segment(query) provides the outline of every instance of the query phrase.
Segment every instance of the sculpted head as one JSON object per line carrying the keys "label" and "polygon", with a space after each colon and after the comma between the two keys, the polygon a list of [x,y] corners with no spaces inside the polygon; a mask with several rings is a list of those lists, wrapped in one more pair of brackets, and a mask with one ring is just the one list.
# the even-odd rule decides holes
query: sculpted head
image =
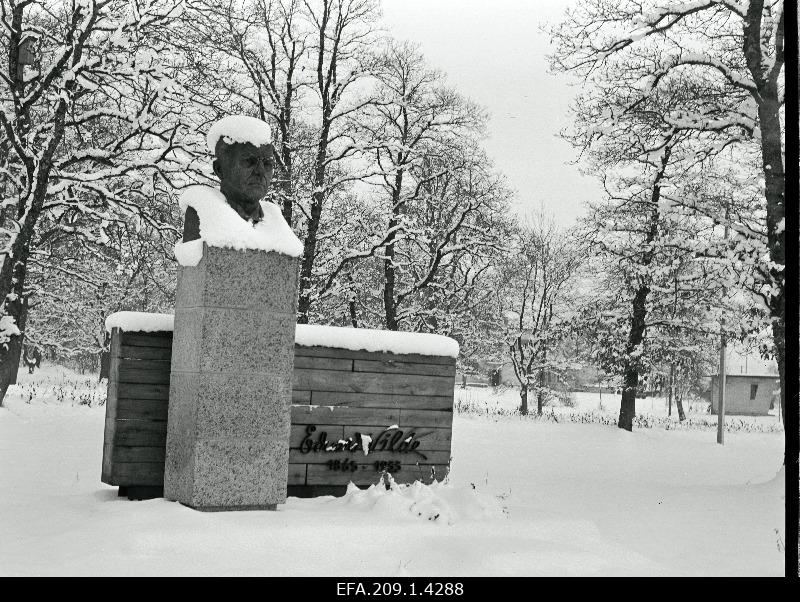
{"label": "sculpted head", "polygon": [[214,172],[220,180],[220,190],[232,206],[238,205],[249,211],[257,207],[259,201],[265,197],[268,191],[275,169],[273,149],[271,144],[256,146],[250,143],[236,143],[228,144],[220,140],[216,146],[216,158],[213,163]]}
{"label": "sculpted head", "polygon": [[208,134],[208,145],[215,155],[213,169],[220,182],[220,189],[229,204],[243,216],[259,211],[259,202],[267,194],[275,169],[274,149],[271,143],[271,131],[267,124],[257,119],[243,116],[229,116],[214,124]]}

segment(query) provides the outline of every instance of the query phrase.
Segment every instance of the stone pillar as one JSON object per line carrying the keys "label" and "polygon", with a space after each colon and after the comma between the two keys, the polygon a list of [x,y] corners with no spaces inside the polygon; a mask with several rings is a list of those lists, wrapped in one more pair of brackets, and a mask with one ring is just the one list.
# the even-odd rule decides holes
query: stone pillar
{"label": "stone pillar", "polygon": [[203,243],[203,256],[196,267],[179,266],[171,369],[164,488],[165,497],[199,510],[273,509],[287,498],[288,455],[297,294],[298,258],[271,252],[210,247]]}

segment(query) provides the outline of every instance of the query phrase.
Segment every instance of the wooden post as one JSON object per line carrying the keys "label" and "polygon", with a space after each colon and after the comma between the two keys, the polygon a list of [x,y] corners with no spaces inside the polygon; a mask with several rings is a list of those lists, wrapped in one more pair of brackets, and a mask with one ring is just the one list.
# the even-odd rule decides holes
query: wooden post
{"label": "wooden post", "polygon": [[723,333],[720,351],[719,371],[718,384],[718,408],[717,443],[723,445],[724,441],[725,403],[726,371],[725,363],[726,347],[726,338]]}
{"label": "wooden post", "polygon": [[[720,321],[721,330],[720,328],[721,340],[720,351],[719,374],[719,391],[718,414],[717,437],[717,443],[723,445],[724,441],[725,405],[726,371],[725,360],[727,340],[724,330],[725,324],[724,316]],[[729,234],[729,227],[728,223],[729,217],[729,207],[726,203],[724,237],[727,241]],[[723,316],[725,311],[723,307]]]}
{"label": "wooden post", "polygon": [[598,380],[599,401],[599,409],[601,412],[603,408],[602,403],[602,385],[600,380]]}

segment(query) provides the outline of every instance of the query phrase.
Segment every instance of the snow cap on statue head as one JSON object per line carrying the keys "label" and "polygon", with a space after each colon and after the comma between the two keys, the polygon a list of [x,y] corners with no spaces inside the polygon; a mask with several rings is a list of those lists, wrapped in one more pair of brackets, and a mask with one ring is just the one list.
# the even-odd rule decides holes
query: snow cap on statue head
{"label": "snow cap on statue head", "polygon": [[270,126],[265,122],[256,118],[240,115],[231,115],[223,118],[212,125],[208,132],[206,142],[209,151],[218,157],[218,146],[220,142],[225,144],[248,143],[258,147],[272,143],[272,134]]}

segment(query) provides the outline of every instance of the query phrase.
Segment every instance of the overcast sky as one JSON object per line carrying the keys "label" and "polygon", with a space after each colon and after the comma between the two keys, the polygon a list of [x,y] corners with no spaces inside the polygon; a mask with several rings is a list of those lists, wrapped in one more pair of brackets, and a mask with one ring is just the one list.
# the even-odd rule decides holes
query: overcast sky
{"label": "overcast sky", "polygon": [[487,151],[515,189],[521,210],[536,210],[541,204],[564,225],[571,225],[583,211],[582,202],[601,195],[601,188],[594,179],[581,176],[576,165],[568,164],[577,156],[572,147],[555,135],[568,124],[568,107],[577,89],[568,85],[566,77],[549,74],[545,55],[550,52],[549,37],[539,29],[546,21],[559,21],[564,9],[575,0],[549,0],[545,2],[513,0],[382,0],[385,26],[395,38],[418,43],[429,64],[447,73],[449,82],[462,93],[485,107],[490,112],[489,137],[485,144]]}

